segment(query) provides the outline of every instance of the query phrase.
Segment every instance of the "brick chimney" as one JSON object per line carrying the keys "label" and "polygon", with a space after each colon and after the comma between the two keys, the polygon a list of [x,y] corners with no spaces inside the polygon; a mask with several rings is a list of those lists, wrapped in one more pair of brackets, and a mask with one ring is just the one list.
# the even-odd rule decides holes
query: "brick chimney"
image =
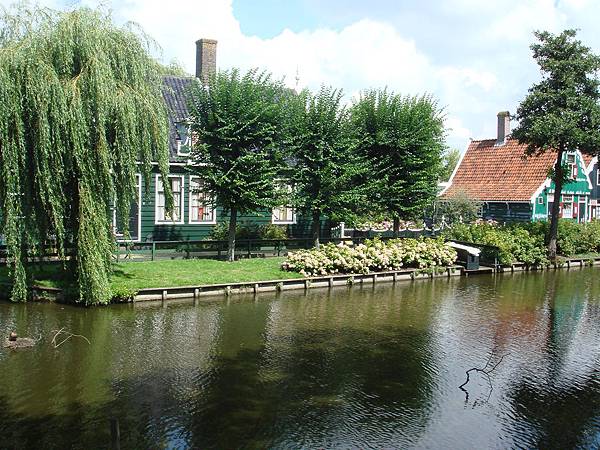
{"label": "brick chimney", "polygon": [[507,111],[502,111],[497,114],[497,138],[496,145],[504,145],[508,136],[510,135],[510,113]]}
{"label": "brick chimney", "polygon": [[203,83],[207,83],[212,75],[216,72],[216,53],[217,41],[215,40],[202,38],[196,41],[196,77],[200,79]]}

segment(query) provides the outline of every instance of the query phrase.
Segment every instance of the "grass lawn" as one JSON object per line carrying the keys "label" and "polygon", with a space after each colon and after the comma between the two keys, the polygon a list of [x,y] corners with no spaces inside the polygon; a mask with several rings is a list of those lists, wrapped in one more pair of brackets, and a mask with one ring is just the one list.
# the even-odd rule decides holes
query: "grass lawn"
{"label": "grass lawn", "polygon": [[221,261],[206,259],[171,260],[148,262],[131,262],[115,264],[115,272],[111,280],[112,285],[116,290],[149,288],[231,283],[280,279],[297,278],[303,277],[298,273],[282,271],[280,267],[285,258],[281,257],[246,259],[230,263]]}
{"label": "grass lawn", "polygon": [[[173,260],[141,262],[126,262],[115,264],[111,284],[114,292],[119,293],[135,291],[142,288],[163,287],[231,283],[296,278],[303,277],[298,273],[282,271],[280,267],[285,257],[269,258],[246,259],[230,263],[222,261],[206,259]],[[64,288],[69,284],[60,264],[45,264],[40,266],[34,266],[30,269],[33,276],[33,284],[41,286]],[[3,265],[0,269],[0,282],[11,283],[7,268]]]}

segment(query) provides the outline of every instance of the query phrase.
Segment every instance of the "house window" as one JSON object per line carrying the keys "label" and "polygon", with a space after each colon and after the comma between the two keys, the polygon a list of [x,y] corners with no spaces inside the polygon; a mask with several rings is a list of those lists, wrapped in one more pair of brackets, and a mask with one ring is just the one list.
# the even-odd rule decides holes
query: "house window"
{"label": "house window", "polygon": [[216,224],[216,213],[213,206],[214,202],[212,198],[204,191],[204,182],[200,177],[190,176],[190,180],[189,217],[189,223]]}
{"label": "house window", "polygon": [[272,224],[294,224],[296,221],[295,212],[293,208],[289,207],[278,207],[273,209],[272,216]]}
{"label": "house window", "polygon": [[[289,206],[282,206],[272,209],[272,224],[292,224],[296,223],[296,217],[295,212],[293,208]],[[282,180],[277,180],[277,190],[282,193],[288,196],[292,193],[292,186],[288,184]]]}
{"label": "house window", "polygon": [[538,204],[543,205],[544,203],[544,198],[540,196],[539,198],[538,196],[537,202]]}
{"label": "house window", "polygon": [[568,154],[566,157],[566,161],[570,171],[570,175],[571,179],[577,179],[578,172],[578,168],[576,163],[576,159],[574,154]]}
{"label": "house window", "polygon": [[596,168],[597,176],[597,185],[600,186],[600,166],[598,166],[597,170]]}
{"label": "house window", "polygon": [[562,212],[562,217],[565,218],[572,218],[573,216],[573,203],[564,203],[563,201]]}
{"label": "house window", "polygon": [[164,187],[161,175],[156,175],[156,200],[155,223],[183,223],[183,218],[182,214],[183,208],[183,202],[184,176],[169,176],[168,179],[173,195],[173,211],[169,213],[166,211]]}
{"label": "house window", "polygon": [[113,228],[115,236],[118,242],[139,242],[141,229],[141,201],[140,203],[141,195],[141,177],[138,173],[136,176],[136,188],[135,186],[136,198],[131,203],[131,207],[128,220],[128,229],[129,235],[127,239],[125,237],[124,226],[115,207],[113,210]]}
{"label": "house window", "polygon": [[562,201],[565,202],[573,202],[573,195],[562,195]]}
{"label": "house window", "polygon": [[480,204],[477,206],[476,215],[478,218],[482,218],[483,216],[483,206],[484,205]]}
{"label": "house window", "polygon": [[183,123],[177,123],[176,126],[178,138],[177,141],[177,156],[186,156],[190,155],[192,147],[191,130],[190,125]]}

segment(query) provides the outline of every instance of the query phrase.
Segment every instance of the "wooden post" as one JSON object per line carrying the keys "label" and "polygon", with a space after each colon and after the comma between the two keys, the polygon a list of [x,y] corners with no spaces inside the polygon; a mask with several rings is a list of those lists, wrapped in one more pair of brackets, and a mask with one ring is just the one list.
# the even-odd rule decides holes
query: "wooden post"
{"label": "wooden post", "polygon": [[398,274],[397,272],[393,272],[393,282],[395,283],[397,282],[397,278]]}
{"label": "wooden post", "polygon": [[309,281],[310,280],[306,279],[304,281],[304,289],[307,290],[308,290],[309,286]]}
{"label": "wooden post", "polygon": [[162,293],[162,299],[163,301],[167,300],[168,295],[167,294],[167,290],[163,290]]}
{"label": "wooden post", "polygon": [[110,421],[111,443],[111,449],[114,450],[120,450],[120,434],[119,423],[118,419],[114,418],[111,418]]}
{"label": "wooden post", "polygon": [[255,295],[258,294],[259,290],[259,284],[255,283],[257,284],[254,284],[254,293]]}
{"label": "wooden post", "polygon": [[329,288],[332,288],[333,286],[333,277],[329,277]]}
{"label": "wooden post", "polygon": [[373,274],[373,284],[376,284],[378,276],[376,275],[378,274]]}
{"label": "wooden post", "polygon": [[199,290],[200,289],[196,288],[194,290],[194,300],[198,300],[199,294]]}
{"label": "wooden post", "polygon": [[156,246],[155,242],[152,242],[151,255],[151,260],[154,261],[155,259]]}
{"label": "wooden post", "polygon": [[247,246],[247,256],[249,260],[251,256],[251,243],[250,239],[248,239],[247,244],[248,248]]}

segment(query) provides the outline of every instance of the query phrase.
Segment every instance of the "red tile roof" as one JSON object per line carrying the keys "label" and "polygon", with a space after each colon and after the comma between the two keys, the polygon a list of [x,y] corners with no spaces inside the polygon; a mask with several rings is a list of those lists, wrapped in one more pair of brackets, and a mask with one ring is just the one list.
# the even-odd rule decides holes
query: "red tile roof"
{"label": "red tile roof", "polygon": [[517,140],[508,139],[504,145],[495,146],[497,140],[491,139],[471,142],[452,180],[451,186],[442,194],[442,198],[449,198],[461,192],[472,198],[483,201],[518,201],[529,202],[534,193],[546,179],[556,157],[555,152],[547,152],[538,156],[524,157],[526,146],[519,144]]}

